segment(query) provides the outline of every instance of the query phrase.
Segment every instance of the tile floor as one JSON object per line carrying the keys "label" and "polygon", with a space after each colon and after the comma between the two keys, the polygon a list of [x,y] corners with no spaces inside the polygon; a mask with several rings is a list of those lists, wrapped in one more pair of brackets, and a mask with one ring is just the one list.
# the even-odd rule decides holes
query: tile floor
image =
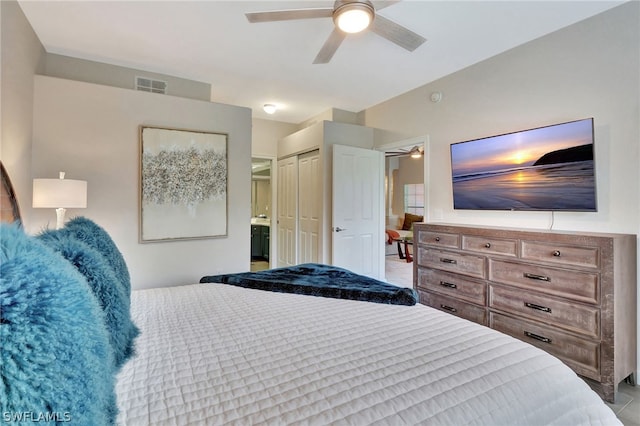
{"label": "tile floor", "polygon": [[385,257],[385,278],[387,282],[403,287],[413,287],[413,263],[408,263],[404,260],[400,259],[396,251],[394,254],[387,254]]}
{"label": "tile floor", "polygon": [[616,414],[624,426],[640,426],[640,387],[638,384],[636,378],[636,386],[632,386],[624,382],[619,385],[619,390],[616,404],[606,403]]}
{"label": "tile floor", "polygon": [[250,268],[250,272],[254,272],[262,270],[269,269],[269,263],[268,261],[260,260],[256,260],[252,259],[251,261]]}
{"label": "tile floor", "polygon": [[[619,385],[618,397],[615,404],[606,403],[616,414],[624,426],[640,426],[640,385],[632,386],[624,382]],[[406,261],[399,259],[397,253],[387,255],[385,260],[386,276],[387,281],[394,284],[405,287],[412,287],[413,263],[406,263]]]}

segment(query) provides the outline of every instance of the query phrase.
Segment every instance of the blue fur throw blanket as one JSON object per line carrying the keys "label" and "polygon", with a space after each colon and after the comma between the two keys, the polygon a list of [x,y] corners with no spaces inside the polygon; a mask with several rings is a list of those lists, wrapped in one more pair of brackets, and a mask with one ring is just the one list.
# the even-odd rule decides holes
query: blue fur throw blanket
{"label": "blue fur throw blanket", "polygon": [[223,283],[248,288],[287,293],[291,293],[333,298],[365,301],[388,304],[409,305],[415,305],[417,301],[417,295],[414,289],[400,287],[357,274],[342,268],[319,264],[308,263],[294,266],[254,272],[207,276],[201,278],[200,283]]}
{"label": "blue fur throw blanket", "polygon": [[69,262],[35,238],[31,238],[15,225],[1,224],[0,229],[0,414],[11,423],[54,422],[88,425],[106,425],[115,423],[117,412],[112,352],[103,312],[85,279]]}
{"label": "blue fur throw blanket", "polygon": [[131,319],[130,314],[130,292],[123,282],[119,279],[120,275],[114,270],[106,257],[100,252],[76,237],[75,233],[66,227],[61,229],[45,231],[38,236],[39,240],[52,249],[60,254],[74,266],[83,275],[105,314],[105,321],[114,355],[115,370],[119,369],[134,353],[134,340],[140,332]]}
{"label": "blue fur throw blanket", "polygon": [[102,254],[107,262],[111,267],[123,287],[124,291],[129,299],[131,290],[130,279],[130,275],[125,261],[121,253],[110,236],[104,229],[88,218],[82,217],[75,217],[66,223],[63,229],[65,233],[72,236],[76,239],[81,241]]}

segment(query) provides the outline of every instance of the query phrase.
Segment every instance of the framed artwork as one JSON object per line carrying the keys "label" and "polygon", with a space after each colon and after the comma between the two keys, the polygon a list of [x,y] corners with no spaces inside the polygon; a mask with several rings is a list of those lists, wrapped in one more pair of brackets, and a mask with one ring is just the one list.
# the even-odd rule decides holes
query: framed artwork
{"label": "framed artwork", "polygon": [[227,233],[227,151],[228,135],[221,133],[141,126],[140,131],[140,242],[169,241],[187,239],[225,237]]}

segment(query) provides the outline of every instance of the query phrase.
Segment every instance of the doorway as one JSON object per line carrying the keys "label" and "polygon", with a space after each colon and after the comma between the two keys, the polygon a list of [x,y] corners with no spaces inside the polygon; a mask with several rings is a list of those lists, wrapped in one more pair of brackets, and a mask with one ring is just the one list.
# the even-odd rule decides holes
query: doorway
{"label": "doorway", "polygon": [[411,287],[413,283],[413,252],[411,220],[424,221],[426,217],[428,192],[426,184],[427,166],[428,138],[425,136],[416,138],[400,141],[378,148],[385,152],[385,180],[383,189],[385,198],[384,218],[386,243],[384,247],[385,267],[385,278],[388,282],[405,287]]}
{"label": "doorway", "polygon": [[273,174],[272,159],[268,158],[253,157],[252,162],[251,197],[251,272],[270,268],[273,253],[272,246],[272,222],[274,206],[272,202],[273,198]]}

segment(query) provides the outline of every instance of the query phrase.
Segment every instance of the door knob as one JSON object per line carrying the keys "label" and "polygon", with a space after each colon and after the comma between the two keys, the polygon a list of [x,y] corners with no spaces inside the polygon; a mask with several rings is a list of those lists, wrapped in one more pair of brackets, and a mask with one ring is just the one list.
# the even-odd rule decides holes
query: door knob
{"label": "door knob", "polygon": [[334,230],[336,232],[346,231],[346,229],[338,227],[335,227]]}

